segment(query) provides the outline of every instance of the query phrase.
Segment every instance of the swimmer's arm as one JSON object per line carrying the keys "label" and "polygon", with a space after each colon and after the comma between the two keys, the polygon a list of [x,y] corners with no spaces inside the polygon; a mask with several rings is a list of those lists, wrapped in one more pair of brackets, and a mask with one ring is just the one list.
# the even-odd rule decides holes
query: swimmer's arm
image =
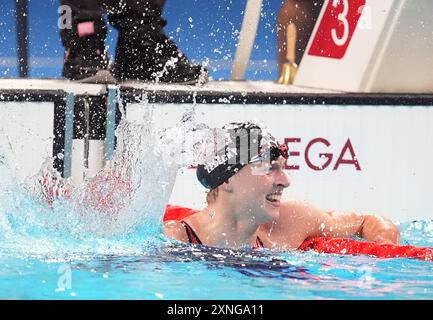
{"label": "swimmer's arm", "polygon": [[391,220],[378,216],[374,215],[351,213],[338,212],[334,211],[329,212],[317,209],[311,209],[312,215],[315,222],[316,228],[314,236],[337,237],[347,238],[345,237],[358,236],[364,238],[365,240],[380,243],[397,244],[399,243],[400,233],[398,228]]}
{"label": "swimmer's arm", "polygon": [[390,220],[380,216],[372,215],[365,215],[362,227],[362,237],[369,240],[379,243],[389,244],[393,244],[398,245],[400,238],[400,231],[398,227]]}
{"label": "swimmer's arm", "polygon": [[188,242],[188,238],[184,228],[180,222],[178,221],[166,221],[168,222],[164,222],[163,228],[165,236],[168,238],[184,242]]}

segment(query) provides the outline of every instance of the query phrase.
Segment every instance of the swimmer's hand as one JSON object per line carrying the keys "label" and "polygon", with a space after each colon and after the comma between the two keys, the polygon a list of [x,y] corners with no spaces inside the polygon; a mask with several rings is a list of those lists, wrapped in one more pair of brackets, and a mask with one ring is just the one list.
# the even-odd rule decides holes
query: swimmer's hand
{"label": "swimmer's hand", "polygon": [[379,216],[371,215],[365,215],[364,220],[362,224],[362,231],[361,233],[362,237],[368,241],[372,241],[381,244],[390,244],[397,245],[399,244],[400,234],[399,228],[390,220]]}

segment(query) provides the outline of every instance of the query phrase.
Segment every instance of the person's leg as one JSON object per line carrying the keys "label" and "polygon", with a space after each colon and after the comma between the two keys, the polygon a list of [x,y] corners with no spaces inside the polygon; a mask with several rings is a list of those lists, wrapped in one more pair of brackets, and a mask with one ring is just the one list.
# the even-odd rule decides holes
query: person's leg
{"label": "person's leg", "polygon": [[119,35],[113,72],[116,78],[120,80],[134,80],[189,83],[196,83],[204,73],[201,66],[194,65],[182,54],[173,41],[168,38],[164,32],[165,21],[162,16],[165,0],[107,0],[109,19],[113,26],[119,31]]}
{"label": "person's leg", "polygon": [[165,4],[165,0],[104,0],[105,8],[109,14],[109,21],[115,28],[120,30],[134,28],[140,28],[147,25],[150,29],[151,26],[162,28],[166,25],[166,21],[162,17],[162,13]]}
{"label": "person's leg", "polygon": [[63,44],[65,48],[65,59],[63,69],[63,76],[68,79],[89,82],[111,82],[115,79],[108,73],[108,58],[105,47],[105,40],[107,32],[106,22],[103,17],[103,7],[102,0],[60,0],[61,5],[65,5],[71,7],[72,19],[72,29],[62,29],[60,33]]}
{"label": "person's leg", "polygon": [[286,32],[287,26],[291,23],[295,23],[297,30],[297,40],[296,63],[299,65],[313,30],[323,4],[324,0],[286,0],[281,9],[278,18],[277,26],[278,56],[279,71],[286,60],[286,53],[287,49],[286,42]]}

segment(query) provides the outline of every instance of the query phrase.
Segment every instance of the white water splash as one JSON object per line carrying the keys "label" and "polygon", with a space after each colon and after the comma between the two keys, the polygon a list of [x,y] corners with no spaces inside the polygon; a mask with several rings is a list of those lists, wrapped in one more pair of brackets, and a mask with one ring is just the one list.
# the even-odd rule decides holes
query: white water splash
{"label": "white water splash", "polygon": [[50,259],[61,259],[61,257],[75,255],[83,256],[94,253],[103,254],[123,253],[128,254],[143,254],[143,247],[157,241],[164,241],[162,234],[162,216],[174,185],[176,174],[180,167],[190,165],[201,156],[205,141],[212,138],[206,125],[195,123],[195,108],[187,109],[181,121],[177,126],[157,130],[152,106],[146,104],[146,112],[141,122],[128,122],[124,114],[116,132],[117,147],[112,161],[95,177],[76,187],[68,180],[63,179],[52,166],[52,159],[47,159],[37,176],[30,177],[23,183],[17,183],[4,188],[5,184],[1,182],[0,195],[0,252],[37,256],[46,256]]}

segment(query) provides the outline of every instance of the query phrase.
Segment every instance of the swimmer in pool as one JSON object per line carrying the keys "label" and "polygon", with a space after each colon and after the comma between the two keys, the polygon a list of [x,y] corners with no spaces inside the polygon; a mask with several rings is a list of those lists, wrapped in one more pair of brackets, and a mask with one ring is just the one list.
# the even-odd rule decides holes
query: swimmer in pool
{"label": "swimmer in pool", "polygon": [[213,154],[210,161],[197,167],[197,177],[201,184],[209,190],[207,194],[207,207],[196,213],[179,220],[166,221],[163,226],[166,236],[180,241],[225,248],[241,248],[246,246],[271,248],[280,250],[297,249],[307,239],[317,237],[333,237],[346,238],[356,236],[379,243],[398,244],[400,235],[399,228],[389,220],[375,215],[328,211],[321,210],[309,204],[297,201],[281,201],[283,192],[291,183],[283,169],[288,155],[287,147],[278,143],[273,136],[256,124],[251,122],[230,124],[223,128],[229,138],[223,147]]}

